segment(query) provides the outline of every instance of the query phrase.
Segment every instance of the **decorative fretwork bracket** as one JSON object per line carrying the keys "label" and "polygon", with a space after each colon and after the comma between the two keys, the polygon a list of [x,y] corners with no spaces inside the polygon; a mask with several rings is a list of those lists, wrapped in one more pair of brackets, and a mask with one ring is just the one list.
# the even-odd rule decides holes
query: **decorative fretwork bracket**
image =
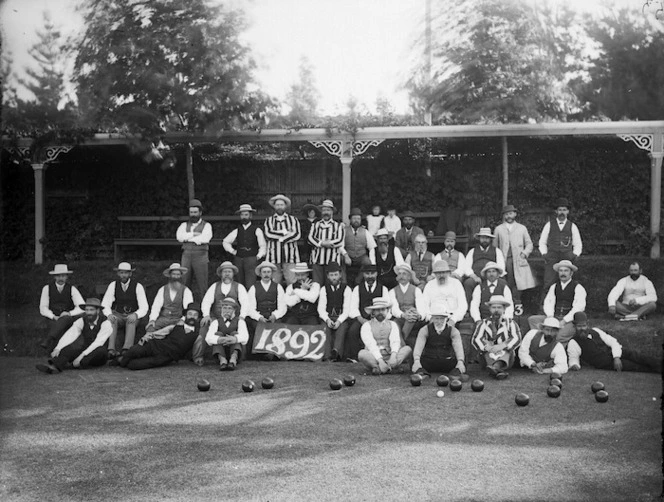
{"label": "decorative fretwork bracket", "polygon": [[631,141],[636,144],[638,148],[645,150],[651,153],[653,152],[653,134],[617,134],[621,139],[626,142]]}
{"label": "decorative fretwork bracket", "polygon": [[383,140],[374,140],[356,141],[348,142],[340,140],[331,140],[329,141],[310,141],[310,144],[317,148],[323,148],[331,155],[345,159],[351,159],[365,153],[370,147],[377,146],[382,143]]}
{"label": "decorative fretwork bracket", "polygon": [[[45,163],[54,161],[62,153],[67,153],[74,147],[71,145],[58,145],[56,146],[49,146],[45,148],[45,158],[40,162]],[[31,161],[32,152],[30,147],[6,147],[6,150],[11,153],[18,156],[27,161]]]}

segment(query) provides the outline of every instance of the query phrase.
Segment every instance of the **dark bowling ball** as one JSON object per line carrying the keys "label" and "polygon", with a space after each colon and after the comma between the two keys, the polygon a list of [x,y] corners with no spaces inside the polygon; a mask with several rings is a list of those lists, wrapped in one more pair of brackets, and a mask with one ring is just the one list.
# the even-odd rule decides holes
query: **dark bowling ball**
{"label": "dark bowling ball", "polygon": [[552,372],[550,375],[550,380],[557,379],[562,381],[562,376],[560,373],[556,372]]}
{"label": "dark bowling ball", "polygon": [[597,402],[603,403],[607,402],[609,398],[609,394],[604,390],[600,390],[595,393],[595,398]]}
{"label": "dark bowling ball", "polygon": [[599,391],[605,390],[605,386],[602,382],[598,381],[597,381],[593,383],[592,382],[591,389],[593,393],[597,393]]}
{"label": "dark bowling ball", "polygon": [[356,381],[356,379],[354,375],[348,375],[344,377],[343,382],[346,386],[351,387],[355,385]]}
{"label": "dark bowling ball", "polygon": [[550,385],[547,389],[547,395],[550,397],[554,398],[558,398],[561,394],[561,388],[556,385]]}
{"label": "dark bowling ball", "polygon": [[462,382],[459,380],[452,380],[449,385],[449,386],[452,391],[457,392],[461,390],[463,386]]}
{"label": "dark bowling ball", "polygon": [[208,380],[204,379],[199,379],[197,383],[197,387],[199,391],[204,392],[209,391],[211,386],[210,382]]}
{"label": "dark bowling ball", "polygon": [[550,385],[552,386],[556,386],[562,389],[562,381],[559,379],[551,379],[550,381]]}
{"label": "dark bowling ball", "polygon": [[528,405],[530,399],[528,395],[524,393],[518,393],[515,397],[515,401],[518,406],[523,407]]}
{"label": "dark bowling ball", "polygon": [[476,379],[471,384],[471,389],[475,392],[480,392],[484,390],[484,383],[482,380]]}
{"label": "dark bowling ball", "polygon": [[341,389],[343,384],[341,380],[339,379],[332,379],[329,383],[330,388],[333,390],[339,390]]}
{"label": "dark bowling ball", "polygon": [[261,383],[263,389],[272,389],[274,386],[274,381],[272,378],[268,377],[264,379],[263,379]]}
{"label": "dark bowling ball", "polygon": [[441,387],[445,387],[449,385],[450,381],[449,377],[445,375],[441,375],[437,377],[436,381],[437,385]]}
{"label": "dark bowling ball", "polygon": [[417,386],[421,386],[423,380],[421,375],[417,374],[414,374],[410,376],[410,381],[411,385],[415,387]]}
{"label": "dark bowling ball", "polygon": [[245,392],[250,393],[248,392],[253,392],[255,388],[255,383],[251,380],[247,380],[242,383],[242,390]]}

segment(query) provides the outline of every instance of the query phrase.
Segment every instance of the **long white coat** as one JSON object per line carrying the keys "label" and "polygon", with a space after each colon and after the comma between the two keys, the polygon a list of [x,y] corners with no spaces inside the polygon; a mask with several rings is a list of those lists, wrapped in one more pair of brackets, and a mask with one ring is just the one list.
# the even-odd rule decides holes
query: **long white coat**
{"label": "long white coat", "polygon": [[522,251],[527,257],[533,252],[533,243],[525,226],[515,221],[510,231],[505,223],[496,227],[495,232],[494,245],[501,250],[506,259],[511,243],[514,273],[517,289],[521,291],[535,287],[537,283],[527,260],[520,257]]}

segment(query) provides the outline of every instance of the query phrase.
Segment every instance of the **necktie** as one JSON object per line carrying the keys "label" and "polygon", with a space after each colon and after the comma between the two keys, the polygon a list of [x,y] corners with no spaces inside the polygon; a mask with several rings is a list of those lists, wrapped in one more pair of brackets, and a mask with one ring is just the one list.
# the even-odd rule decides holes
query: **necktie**
{"label": "necktie", "polygon": [[492,282],[489,286],[490,292],[493,293],[495,288],[495,284],[493,283]]}
{"label": "necktie", "polygon": [[422,261],[423,261],[423,253],[419,253],[419,260]]}
{"label": "necktie", "polygon": [[128,284],[124,283],[122,285],[123,292],[126,292],[128,287]]}

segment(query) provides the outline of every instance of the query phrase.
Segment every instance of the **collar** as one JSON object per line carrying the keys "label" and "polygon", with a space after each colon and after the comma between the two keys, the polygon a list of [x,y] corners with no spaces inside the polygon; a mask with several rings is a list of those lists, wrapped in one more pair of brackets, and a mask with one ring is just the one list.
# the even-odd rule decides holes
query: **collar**
{"label": "collar", "polygon": [[561,281],[559,281],[561,285],[562,288],[565,288],[571,281],[571,279],[569,279],[569,280],[565,282]]}
{"label": "collar", "polygon": [[491,246],[491,244],[487,245],[489,246],[483,247],[480,245],[479,244],[479,249],[484,252],[486,252]]}
{"label": "collar", "polygon": [[408,289],[410,285],[410,283],[408,283],[404,285],[400,283],[398,283],[402,291],[403,292],[405,293]]}
{"label": "collar", "polygon": [[561,223],[561,219],[560,221],[556,216],[556,222],[557,222],[559,226],[564,225],[568,220],[566,217]]}
{"label": "collar", "polygon": [[194,225],[198,225],[202,222],[202,218],[200,218],[197,222],[191,223],[193,222],[188,221],[189,224]]}
{"label": "collar", "polygon": [[365,281],[364,280],[365,289],[369,291],[370,290],[372,291],[376,286],[377,285],[375,281],[373,284],[374,285],[370,285]]}
{"label": "collar", "polygon": [[285,213],[282,215],[281,216],[275,213],[272,217],[278,221],[282,221],[287,218],[287,213]]}
{"label": "collar", "polygon": [[252,224],[251,220],[250,222],[245,224],[246,223],[242,223],[243,228],[246,230],[248,227],[252,225]]}

